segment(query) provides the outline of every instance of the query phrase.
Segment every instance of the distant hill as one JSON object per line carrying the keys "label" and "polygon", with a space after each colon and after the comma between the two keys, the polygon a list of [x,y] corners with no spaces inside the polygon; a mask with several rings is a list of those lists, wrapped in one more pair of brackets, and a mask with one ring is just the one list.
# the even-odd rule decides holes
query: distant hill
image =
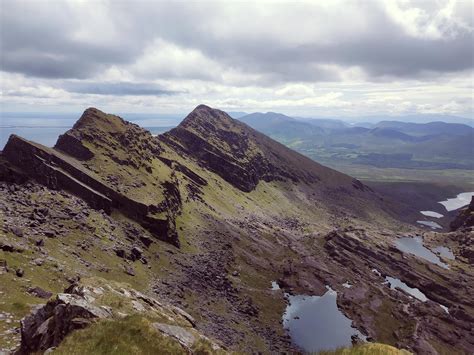
{"label": "distant hill", "polygon": [[229,111],[231,112],[227,112],[229,116],[230,116],[235,119],[237,119],[244,116],[248,115],[248,113],[239,111]]}
{"label": "distant hill", "polygon": [[363,116],[355,117],[337,117],[346,122],[351,122],[357,124],[375,124],[382,121],[395,121],[415,123],[421,123],[421,124],[433,122],[437,122],[456,123],[468,125],[474,128],[474,119],[472,118],[461,117],[457,116],[440,114],[413,114],[409,115],[397,115],[399,116],[379,115]]}
{"label": "distant hill", "polygon": [[239,121],[243,122],[255,129],[273,137],[279,137],[282,139],[309,138],[315,135],[324,133],[323,129],[306,121],[300,121],[288,116],[278,113],[268,112],[266,113],[253,113],[239,118]]}
{"label": "distant hill", "polygon": [[382,168],[435,169],[474,169],[473,151],[474,143],[474,129],[467,124],[442,122],[415,123],[390,120],[381,121],[373,124],[367,122],[360,127],[356,124],[352,126],[340,120],[330,119],[313,119],[293,118],[279,113],[270,112],[266,113],[255,113],[241,117],[241,121],[258,130],[316,160],[327,163],[336,162],[354,163]]}
{"label": "distant hill", "polygon": [[411,142],[415,140],[415,138],[414,137],[394,129],[384,128],[376,128],[370,131],[370,133],[375,136],[382,137],[389,139],[396,139],[404,141]]}
{"label": "distant hill", "polygon": [[394,121],[382,121],[377,124],[376,128],[390,129],[394,130],[411,135],[417,136],[424,135],[451,134],[449,135],[465,135],[474,132],[474,128],[470,126],[463,124],[454,123],[438,122],[421,123],[417,123]]}
{"label": "distant hill", "polygon": [[296,119],[306,122],[314,126],[320,127],[326,129],[334,130],[335,129],[343,129],[349,127],[349,125],[341,120],[336,119],[312,118],[299,118],[297,117]]}

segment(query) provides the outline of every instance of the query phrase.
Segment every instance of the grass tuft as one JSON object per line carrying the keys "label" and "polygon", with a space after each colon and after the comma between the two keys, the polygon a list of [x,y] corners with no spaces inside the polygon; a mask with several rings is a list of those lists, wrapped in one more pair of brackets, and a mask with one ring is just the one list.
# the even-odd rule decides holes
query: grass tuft
{"label": "grass tuft", "polygon": [[104,354],[126,355],[133,354],[187,354],[187,352],[176,340],[164,336],[153,328],[150,321],[145,318],[138,315],[134,315],[117,320],[104,320],[91,325],[85,329],[76,331],[69,335],[54,352],[55,355]]}
{"label": "grass tuft", "polygon": [[407,355],[412,353],[405,350],[401,350],[394,347],[386,344],[376,343],[370,343],[347,348],[341,348],[336,350],[330,351],[322,351],[317,354],[319,355]]}

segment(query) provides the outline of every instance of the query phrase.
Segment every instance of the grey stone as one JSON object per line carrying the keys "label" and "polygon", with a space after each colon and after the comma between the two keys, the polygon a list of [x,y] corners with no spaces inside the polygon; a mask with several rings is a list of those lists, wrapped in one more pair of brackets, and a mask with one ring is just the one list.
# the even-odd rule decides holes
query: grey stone
{"label": "grey stone", "polygon": [[153,323],[154,328],[162,333],[175,339],[179,341],[179,343],[188,348],[191,348],[194,343],[195,343],[196,339],[194,335],[183,327],[170,325],[162,323]]}

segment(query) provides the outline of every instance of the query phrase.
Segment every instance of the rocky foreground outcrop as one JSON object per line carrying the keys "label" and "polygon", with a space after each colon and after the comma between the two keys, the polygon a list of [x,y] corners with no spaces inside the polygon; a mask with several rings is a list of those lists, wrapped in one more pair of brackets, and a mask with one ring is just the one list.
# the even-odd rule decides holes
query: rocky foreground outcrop
{"label": "rocky foreground outcrop", "polygon": [[85,328],[95,322],[104,321],[112,321],[135,314],[141,315],[152,321],[152,326],[159,333],[175,340],[183,347],[183,352],[192,353],[191,349],[196,342],[203,339],[210,343],[214,350],[222,349],[220,345],[210,340],[194,329],[195,321],[191,316],[181,309],[170,305],[166,305],[127,286],[98,279],[92,279],[83,283],[70,285],[63,293],[58,294],[44,305],[38,307],[21,321],[21,345],[15,354],[29,354],[44,351],[58,347],[67,336],[76,330]]}

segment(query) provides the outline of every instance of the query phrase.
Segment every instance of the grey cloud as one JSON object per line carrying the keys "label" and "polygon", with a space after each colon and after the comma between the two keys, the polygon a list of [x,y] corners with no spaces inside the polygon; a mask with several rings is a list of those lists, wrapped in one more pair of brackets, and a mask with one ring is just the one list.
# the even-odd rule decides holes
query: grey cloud
{"label": "grey cloud", "polygon": [[[322,69],[319,65],[332,64],[344,67],[355,66],[362,68],[370,77],[376,78],[384,76],[406,78],[426,77],[430,72],[435,78],[441,73],[457,72],[474,68],[474,48],[472,32],[461,30],[459,34],[453,38],[430,39],[414,37],[407,34],[382,11],[378,7],[369,8],[368,25],[371,29],[363,33],[356,33],[349,37],[342,36],[333,38],[329,41],[315,41],[311,44],[298,46],[281,44],[277,39],[263,40],[256,36],[249,38],[223,38],[218,34],[205,37],[197,46],[209,56],[219,57],[221,61],[245,71],[269,73],[273,78],[283,81],[329,81],[337,79],[337,73]],[[288,28],[298,39],[298,28]],[[193,45],[192,41],[183,41],[187,45]]]}
{"label": "grey cloud", "polygon": [[[77,38],[77,29],[81,21],[87,21],[87,19],[81,19],[71,6],[64,2],[52,2],[48,4],[38,1],[4,1],[0,15],[1,30],[0,35],[0,48],[1,70],[20,73],[30,76],[48,78],[76,78],[81,79],[93,76],[113,64],[125,64],[133,62],[143,49],[144,42],[125,31],[118,42],[109,42],[105,41],[93,43]],[[97,33],[97,38],[101,38],[101,33]]]}
{"label": "grey cloud", "polygon": [[[410,36],[389,18],[380,6],[383,2],[359,2],[366,16],[364,20],[368,29],[359,33],[333,33],[330,38],[315,38],[313,44],[297,45],[301,30],[298,22],[283,23],[269,23],[269,31],[265,35],[256,31],[251,35],[242,35],[235,26],[252,26],[267,17],[252,10],[248,4],[245,18],[237,25],[235,21],[224,30],[212,28],[212,24],[218,22],[224,25],[236,15],[225,4],[177,2],[138,2],[115,1],[108,3],[108,18],[119,32],[118,39],[91,43],[79,40],[75,34],[75,28],[88,19],[80,19],[72,6],[54,4],[50,6],[40,3],[10,2],[3,2],[1,43],[1,70],[17,72],[30,76],[49,78],[90,78],[113,65],[132,65],[143,53],[145,47],[158,37],[182,47],[197,49],[206,56],[226,67],[236,69],[244,73],[259,74],[262,78],[262,85],[270,85],[274,83],[298,81],[339,81],[341,76],[333,69],[328,69],[328,65],[360,67],[373,80],[383,77],[417,78],[473,69],[474,55],[471,32],[461,29],[457,35],[447,39],[429,39]],[[271,37],[271,26],[287,28],[288,32],[294,34],[295,43],[284,42],[275,36]],[[287,8],[301,16],[311,16],[305,13],[305,6],[311,10],[311,4],[288,4]],[[220,81],[220,75],[207,75],[203,73],[202,80]],[[161,73],[156,76],[172,78],[182,78],[179,72],[171,72],[167,75]],[[101,40],[101,33],[97,33],[97,38]],[[202,68],[210,72],[214,68]],[[341,21],[341,28],[347,25]],[[466,12],[465,3],[462,10]]]}
{"label": "grey cloud", "polygon": [[105,63],[101,63],[88,61],[83,58],[72,55],[62,56],[55,56],[49,53],[30,51],[6,52],[2,57],[2,70],[10,72],[16,72],[24,74],[28,76],[36,77],[40,77],[52,79],[63,78],[75,78],[82,79],[105,68]]}
{"label": "grey cloud", "polygon": [[63,89],[69,92],[74,93],[102,95],[127,96],[157,96],[176,95],[184,92],[179,91],[167,90],[153,84],[143,83],[139,83],[119,82],[113,83],[91,82],[67,82],[62,85]]}

